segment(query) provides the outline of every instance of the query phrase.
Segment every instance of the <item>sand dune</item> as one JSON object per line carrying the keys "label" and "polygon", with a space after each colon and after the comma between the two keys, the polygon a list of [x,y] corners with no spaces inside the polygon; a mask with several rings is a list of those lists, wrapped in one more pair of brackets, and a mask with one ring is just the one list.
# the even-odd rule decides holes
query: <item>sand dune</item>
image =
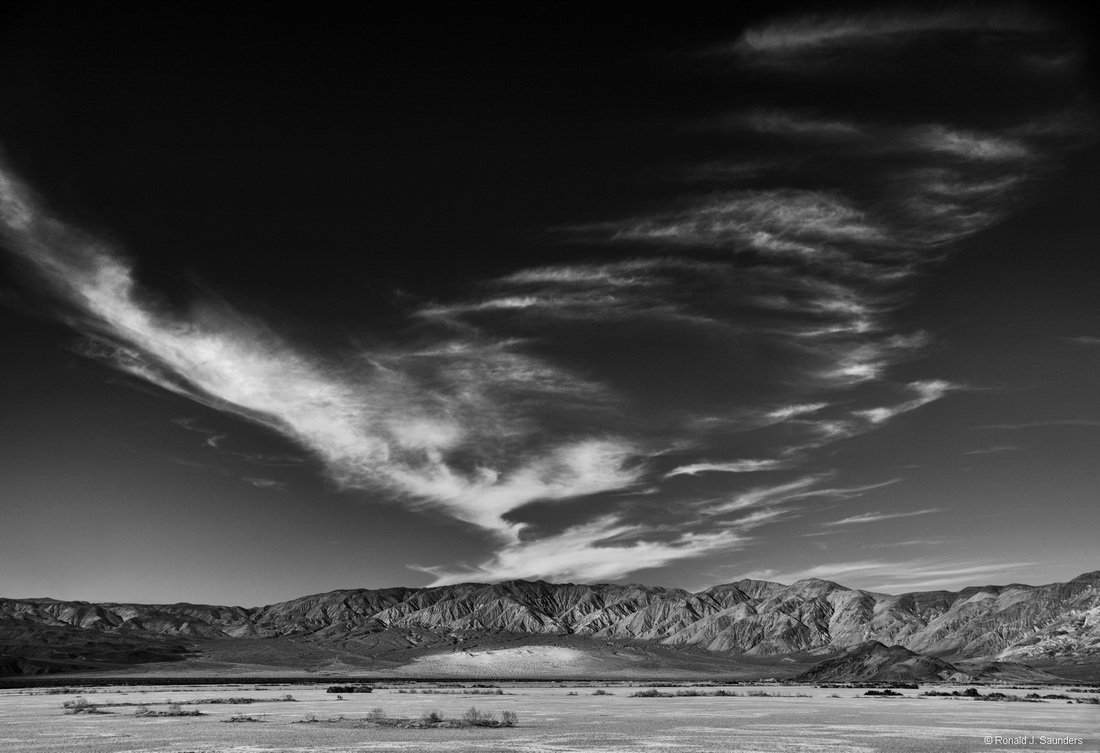
{"label": "sand dune", "polygon": [[605,664],[601,659],[580,650],[565,647],[532,645],[523,647],[439,653],[418,657],[398,672],[426,676],[502,677],[533,677],[562,675],[571,676],[590,671],[594,664]]}

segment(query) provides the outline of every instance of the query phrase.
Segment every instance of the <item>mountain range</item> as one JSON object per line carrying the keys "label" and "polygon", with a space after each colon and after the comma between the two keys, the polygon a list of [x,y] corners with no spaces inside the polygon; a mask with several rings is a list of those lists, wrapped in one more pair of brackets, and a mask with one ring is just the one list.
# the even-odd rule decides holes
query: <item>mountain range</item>
{"label": "mountain range", "polygon": [[1040,586],[1017,584],[889,595],[845,587],[829,580],[807,579],[788,585],[759,580],[742,580],[698,592],[633,584],[558,584],[523,581],[436,587],[339,590],[256,608],[186,604],[156,605],[62,601],[46,598],[0,599],[0,676],[76,671],[145,673],[272,674],[282,672],[319,672],[326,675],[515,676],[621,676],[718,675],[733,677],[800,677],[807,680],[979,678],[983,676],[1100,679],[1100,570],[1064,582]]}

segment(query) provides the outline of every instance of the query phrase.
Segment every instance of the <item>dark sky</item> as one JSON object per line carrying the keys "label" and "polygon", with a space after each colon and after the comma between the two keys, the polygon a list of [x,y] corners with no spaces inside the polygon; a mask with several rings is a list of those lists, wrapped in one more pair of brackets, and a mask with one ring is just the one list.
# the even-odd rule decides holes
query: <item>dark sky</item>
{"label": "dark sky", "polygon": [[0,222],[2,233],[0,413],[0,594],[15,597],[262,604],[329,589],[499,580],[632,581],[697,589],[747,576],[790,582],[809,575],[890,593],[993,582],[1053,582],[1095,569],[1100,513],[1100,296],[1096,296],[1099,185],[1094,35],[1074,6],[964,5],[927,9],[736,2],[722,12],[668,4],[642,16],[628,6],[382,11],[370,17],[152,11],[145,16],[39,7],[8,15],[0,28]]}

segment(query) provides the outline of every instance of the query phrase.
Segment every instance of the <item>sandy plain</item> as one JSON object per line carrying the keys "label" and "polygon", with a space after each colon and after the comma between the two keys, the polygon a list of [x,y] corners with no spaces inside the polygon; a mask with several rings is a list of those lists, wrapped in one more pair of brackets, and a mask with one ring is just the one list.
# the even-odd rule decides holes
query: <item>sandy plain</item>
{"label": "sandy plain", "polygon": [[[863,689],[778,686],[730,687],[726,691],[746,694],[738,697],[630,698],[630,694],[649,686],[620,683],[583,685],[544,682],[536,683],[499,683],[504,695],[471,694],[458,688],[424,684],[378,687],[370,694],[327,694],[327,685],[258,685],[106,687],[47,692],[42,689],[0,689],[0,751],[35,753],[242,753],[346,751],[557,753],[572,751],[712,753],[718,751],[850,752],[1100,750],[1100,710],[1097,706],[1054,701],[1043,703],[977,702],[969,699],[920,697],[917,690],[902,690],[899,698],[866,697]],[[498,716],[505,710],[518,713],[519,725],[513,728],[405,729],[361,725],[357,722],[378,706],[388,715],[416,718],[434,709],[456,719],[472,706]],[[136,717],[133,704],[143,703],[160,711],[173,701],[203,712],[199,717]],[[80,696],[103,707],[107,714],[65,714],[63,704]],[[257,699],[248,705],[192,703],[196,700],[233,697]],[[238,713],[259,718],[259,722],[225,723]],[[1062,745],[1045,742],[1044,738],[1073,738]],[[412,689],[442,691],[425,694],[398,691]],[[1065,688],[1044,688],[1041,693],[1067,692]],[[1004,690],[1022,696],[1027,690]],[[756,690],[771,696],[747,695]],[[279,700],[289,693],[296,701]]]}

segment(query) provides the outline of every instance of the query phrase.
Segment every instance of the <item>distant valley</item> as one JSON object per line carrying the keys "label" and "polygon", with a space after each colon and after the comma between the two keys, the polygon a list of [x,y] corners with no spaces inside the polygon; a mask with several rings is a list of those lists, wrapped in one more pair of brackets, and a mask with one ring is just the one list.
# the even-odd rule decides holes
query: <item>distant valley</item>
{"label": "distant valley", "polygon": [[44,598],[0,599],[0,677],[76,672],[166,676],[181,673],[238,676],[291,673],[325,676],[517,677],[661,677],[796,678],[807,681],[964,680],[1100,680],[1100,571],[1042,587],[1017,584],[891,595],[852,589],[827,580],[807,579],[790,585],[747,579],[694,593],[679,589],[615,584],[578,585],[522,581],[437,587],[340,590],[256,608],[184,604],[158,605],[73,602]]}

